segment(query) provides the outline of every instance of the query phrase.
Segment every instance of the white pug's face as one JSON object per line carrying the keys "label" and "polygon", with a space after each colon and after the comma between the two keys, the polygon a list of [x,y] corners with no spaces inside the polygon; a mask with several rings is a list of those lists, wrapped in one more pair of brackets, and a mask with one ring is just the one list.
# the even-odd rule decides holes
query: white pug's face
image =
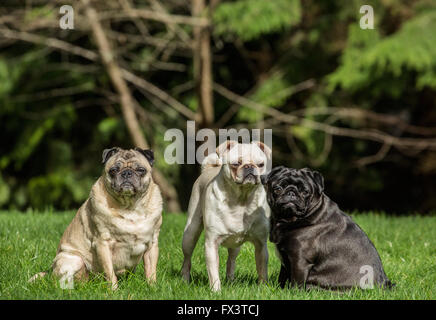
{"label": "white pug's face", "polygon": [[241,144],[234,141],[228,141],[217,147],[217,152],[221,159],[223,164],[223,168],[225,176],[232,181],[238,184],[250,184],[254,185],[260,183],[260,176],[266,173],[267,162],[270,158],[271,152],[270,148],[265,145],[261,142],[253,142],[249,144]]}

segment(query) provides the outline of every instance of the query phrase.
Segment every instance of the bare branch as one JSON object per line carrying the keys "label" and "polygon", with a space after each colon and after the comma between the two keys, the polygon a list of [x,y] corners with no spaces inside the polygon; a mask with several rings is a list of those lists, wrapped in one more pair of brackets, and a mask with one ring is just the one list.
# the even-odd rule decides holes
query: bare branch
{"label": "bare branch", "polygon": [[184,105],[167,93],[146,80],[135,75],[127,70],[123,69],[122,72],[123,76],[125,79],[138,87],[143,89],[155,96],[172,107],[180,113],[187,117],[187,118],[192,120],[196,120],[196,114]]}
{"label": "bare branch", "polygon": [[293,115],[283,113],[273,108],[269,108],[263,105],[236,94],[233,92],[220,85],[215,83],[214,88],[217,92],[228,99],[241,105],[253,109],[280,120],[291,125],[297,125],[309,128],[314,130],[321,131],[334,136],[340,136],[372,141],[391,145],[395,147],[406,147],[414,149],[436,149],[436,138],[411,138],[397,137],[375,130],[371,130],[344,128],[338,127]]}
{"label": "bare branch", "polygon": [[[194,28],[194,45],[193,49],[194,57],[194,80],[196,84],[199,106],[198,110],[200,113],[202,127],[211,127],[214,122],[213,88],[212,87],[213,78],[212,71],[212,57],[210,45],[211,32],[209,28],[202,26],[198,26]],[[206,12],[210,16],[209,8],[206,7],[205,0],[192,0],[192,15],[195,17],[199,17]]]}
{"label": "bare branch", "polygon": [[[187,32],[177,24],[167,24],[168,29],[178,36],[179,38],[190,46],[192,45],[191,43],[191,39]],[[149,0],[149,1],[152,5],[155,11],[157,11],[162,14],[168,14],[167,10],[162,5],[159,1],[155,0]]]}
{"label": "bare branch", "polygon": [[[5,28],[0,28],[0,37],[2,37],[29,42],[36,44],[41,44],[85,58],[94,62],[98,62],[100,60],[98,54],[93,51],[76,46],[64,41],[54,38],[48,38],[33,34],[21,31],[17,31]],[[135,85],[149,92],[172,107],[180,113],[187,117],[189,119],[196,120],[197,118],[196,114],[170,95],[144,79],[139,77],[127,70],[122,68],[119,68],[122,73],[123,78]],[[112,59],[109,56],[108,59]]]}
{"label": "bare branch", "polygon": [[[120,96],[120,104],[125,121],[134,144],[142,148],[150,148],[142,132],[135,113],[135,102],[126,83],[121,70],[116,61],[112,49],[104,31],[99,21],[97,11],[90,5],[89,0],[81,0],[85,6],[86,14],[91,25],[94,37],[97,43],[101,57],[113,84]],[[172,212],[181,212],[176,190],[166,180],[156,168],[153,172],[155,181],[161,188],[162,193],[167,200],[168,206],[168,210]]]}
{"label": "bare branch", "polygon": [[428,127],[416,126],[409,124],[399,117],[393,115],[381,114],[368,110],[352,107],[347,108],[339,107],[318,107],[316,108],[301,109],[289,113],[293,115],[328,115],[332,114],[340,118],[348,118],[365,119],[384,124],[394,126],[409,133],[419,135],[425,135],[429,136],[436,135],[436,127]]}
{"label": "bare branch", "polygon": [[377,153],[371,156],[365,157],[360,159],[356,161],[356,165],[362,167],[367,165],[373,163],[380,161],[385,158],[385,157],[391,148],[391,145],[387,144],[383,144],[380,149]]}
{"label": "bare branch", "polygon": [[[293,94],[312,88],[316,85],[316,83],[314,79],[309,79],[302,82],[284,89],[292,94]],[[233,116],[239,109],[240,105],[236,103],[231,106],[217,122],[215,127],[221,127],[225,125]],[[246,97],[253,93],[259,86],[263,82],[260,82],[246,93],[243,97]]]}
{"label": "bare branch", "polygon": [[149,36],[149,33],[147,28],[143,21],[142,21],[136,17],[135,16],[132,12],[134,9],[131,4],[129,0],[119,0],[119,2],[121,6],[126,13],[131,16],[133,21],[140,32],[142,36]]}
{"label": "bare branch", "polygon": [[64,41],[54,38],[48,38],[26,32],[20,31],[16,31],[11,29],[5,28],[0,28],[0,37],[3,37],[11,39],[20,40],[37,44],[43,44],[50,47],[71,53],[75,55],[80,56],[89,60],[93,61],[97,61],[99,57],[98,54],[90,50],[86,49],[76,46]]}
{"label": "bare branch", "polygon": [[82,0],[82,2],[85,6],[86,14],[92,29],[95,40],[96,40],[100,55],[113,84],[120,96],[120,101],[122,112],[134,144],[142,148],[148,148],[148,144],[143,136],[135,115],[133,99],[129,89],[123,78],[120,68],[116,62],[112,48],[98,19],[97,11],[89,4],[89,0]]}
{"label": "bare branch", "polygon": [[39,92],[32,94],[24,94],[16,95],[13,99],[14,102],[33,102],[39,100],[43,100],[57,97],[70,96],[90,91],[88,87],[81,85],[72,87],[58,88],[47,91]]}
{"label": "bare branch", "polygon": [[171,25],[177,24],[181,24],[195,26],[204,27],[209,25],[209,20],[199,17],[194,17],[179,15],[165,13],[146,9],[133,9],[128,12],[130,13],[115,11],[107,11],[100,14],[100,20],[111,19],[131,19],[132,17],[139,18],[156,21]]}

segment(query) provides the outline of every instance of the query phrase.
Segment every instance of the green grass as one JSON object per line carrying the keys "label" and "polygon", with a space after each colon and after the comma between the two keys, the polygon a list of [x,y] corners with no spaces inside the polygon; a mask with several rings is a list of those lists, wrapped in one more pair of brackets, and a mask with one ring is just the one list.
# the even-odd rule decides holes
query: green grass
{"label": "green grass", "polygon": [[[190,299],[194,300],[201,299],[436,299],[436,216],[426,217],[413,216],[401,217],[391,217],[381,214],[354,214],[353,218],[367,233],[379,251],[388,277],[398,285],[394,290],[355,290],[342,293],[318,290],[280,289],[277,283],[279,268],[279,262],[274,253],[273,245],[269,243],[270,252],[269,271],[270,281],[268,285],[257,285],[253,245],[245,243],[237,260],[236,278],[233,283],[222,282],[222,292],[212,293],[209,289],[203,251],[203,236],[198,244],[193,257],[193,282],[189,284],[184,283],[179,275],[182,260],[181,241],[186,216],[165,214],[159,242],[160,254],[158,269],[158,281],[154,286],[144,282],[142,262],[129,278],[121,281],[118,291],[112,292],[100,274],[93,277],[88,283],[75,283],[75,290],[62,290],[59,286],[59,282],[50,276],[31,284],[26,281],[35,273],[48,269],[54,257],[59,240],[64,230],[73,217],[74,212],[52,213],[34,213],[0,212],[0,299]],[[225,270],[226,250],[220,249],[220,271],[221,279],[225,279]]]}

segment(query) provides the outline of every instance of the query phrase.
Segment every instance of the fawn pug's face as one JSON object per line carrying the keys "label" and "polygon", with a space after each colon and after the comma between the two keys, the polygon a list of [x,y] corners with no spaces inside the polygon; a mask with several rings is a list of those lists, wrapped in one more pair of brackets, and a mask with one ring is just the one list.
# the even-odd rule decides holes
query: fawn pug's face
{"label": "fawn pug's face", "polygon": [[273,215],[278,219],[284,219],[301,218],[309,215],[311,210],[319,201],[322,195],[324,188],[324,183],[322,175],[318,171],[313,171],[307,168],[301,169],[294,169],[281,166],[275,168],[267,175],[262,177],[262,182],[267,192],[267,197],[268,203],[272,210]]}
{"label": "fawn pug's face", "polygon": [[154,159],[153,150],[145,150],[138,148],[126,150],[116,147],[109,149],[105,149],[103,153],[104,173],[103,172],[104,182],[107,190],[113,195],[116,200],[118,198],[133,197],[144,194],[146,192],[152,178],[151,175],[151,171]]}
{"label": "fawn pug's face", "polygon": [[260,176],[266,173],[267,161],[269,161],[271,157],[271,152],[270,148],[261,142],[257,141],[249,144],[242,144],[231,140],[223,143],[217,149],[217,153],[221,159],[225,176],[229,179],[237,184],[244,185],[255,185],[260,183]]}

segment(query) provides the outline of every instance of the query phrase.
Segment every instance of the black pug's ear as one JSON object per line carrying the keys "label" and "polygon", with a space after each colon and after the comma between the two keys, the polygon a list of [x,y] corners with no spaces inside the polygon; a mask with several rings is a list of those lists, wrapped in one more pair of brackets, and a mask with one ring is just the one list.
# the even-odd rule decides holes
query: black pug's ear
{"label": "black pug's ear", "polygon": [[266,173],[265,175],[261,175],[260,178],[262,184],[265,185],[266,185],[268,180],[268,176]]}
{"label": "black pug's ear", "polygon": [[147,159],[151,166],[153,166],[154,160],[154,151],[150,149],[142,149],[138,147],[135,147],[135,151],[137,151],[141,153]]}
{"label": "black pug's ear", "polygon": [[262,185],[266,185],[270,179],[271,179],[276,175],[279,173],[279,174],[283,174],[283,171],[289,170],[289,169],[283,166],[279,166],[275,167],[268,173],[260,176]]}
{"label": "black pug's ear", "polygon": [[276,172],[281,171],[284,167],[282,166],[278,166],[280,167],[274,167],[270,172],[260,176],[261,182],[264,186],[265,185],[268,183],[269,178],[275,174]]}
{"label": "black pug's ear", "polygon": [[316,183],[319,188],[320,192],[320,194],[323,193],[324,189],[324,179],[322,175],[322,174],[317,171],[313,171],[314,179]]}
{"label": "black pug's ear", "polygon": [[120,151],[120,148],[118,147],[112,147],[114,148],[109,148],[104,150],[102,154],[102,163],[105,164],[109,159],[111,157],[115,154]]}
{"label": "black pug's ear", "polygon": [[309,175],[315,184],[318,190],[319,194],[322,194],[324,190],[324,179],[322,175],[318,171],[312,170],[308,168],[304,168],[300,170],[302,171]]}

